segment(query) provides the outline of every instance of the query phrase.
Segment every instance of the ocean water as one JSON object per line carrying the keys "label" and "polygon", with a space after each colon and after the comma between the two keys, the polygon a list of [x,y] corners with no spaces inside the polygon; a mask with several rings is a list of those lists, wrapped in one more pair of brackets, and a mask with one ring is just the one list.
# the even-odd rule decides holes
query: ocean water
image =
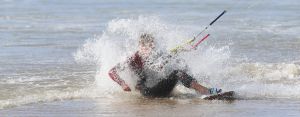
{"label": "ocean water", "polygon": [[[253,0],[249,1],[241,0],[204,0],[200,1],[194,0],[153,0],[149,1],[129,0],[125,1],[117,0],[91,0],[87,1],[83,0],[70,1],[62,0],[0,0],[0,110],[0,115],[9,116],[72,116],[76,115],[91,116],[155,116],[159,115],[166,116],[171,113],[175,115],[206,116],[300,116],[300,96],[300,36],[299,32],[300,28],[300,0],[279,1],[275,0]],[[128,93],[122,92],[121,88],[109,79],[107,73],[109,69],[119,62],[123,61],[137,49],[137,37],[143,33],[150,33],[155,36],[158,48],[166,51],[182,43],[196,35],[224,10],[228,12],[203,33],[211,35],[195,50],[179,54],[179,58],[185,60],[190,69],[190,73],[202,84],[209,87],[219,87],[225,90],[235,90],[239,100],[233,102],[213,101],[205,101],[199,98],[201,95],[180,85],[176,87],[174,97],[163,99],[149,99],[141,97],[137,92]],[[132,88],[134,83],[126,73],[122,75]],[[224,114],[214,114],[219,112]]]}

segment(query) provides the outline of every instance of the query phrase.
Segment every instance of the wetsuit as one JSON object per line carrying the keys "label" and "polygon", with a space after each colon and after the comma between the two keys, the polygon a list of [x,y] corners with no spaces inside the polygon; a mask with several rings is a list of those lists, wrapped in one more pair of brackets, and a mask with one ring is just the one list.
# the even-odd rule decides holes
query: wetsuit
{"label": "wetsuit", "polygon": [[[159,81],[157,83],[150,87],[145,84],[153,77],[149,77],[145,72],[145,60],[136,52],[132,57],[131,56],[127,62],[129,66],[134,72],[138,77],[137,83],[136,85],[136,89],[140,90],[141,94],[145,96],[157,97],[161,97],[168,96],[172,91],[176,85],[179,80],[184,86],[189,88],[192,81],[196,81],[192,77],[183,71],[181,70],[174,70],[165,78],[159,79]],[[110,77],[116,81],[113,77],[117,75],[111,74],[110,73]]]}

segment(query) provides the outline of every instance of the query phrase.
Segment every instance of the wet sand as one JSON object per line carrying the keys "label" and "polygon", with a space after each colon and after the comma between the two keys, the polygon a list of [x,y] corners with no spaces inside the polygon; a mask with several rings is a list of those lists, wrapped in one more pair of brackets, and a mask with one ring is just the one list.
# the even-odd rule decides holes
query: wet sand
{"label": "wet sand", "polygon": [[259,100],[237,100],[232,102],[222,101],[208,101],[202,100],[198,98],[188,99],[169,99],[171,98],[155,99],[138,98],[130,99],[123,99],[117,100],[114,98],[98,98],[96,99],[80,99],[61,101],[40,103],[32,104],[0,110],[1,117],[69,117],[82,116],[86,117],[105,116],[123,116],[127,117],[138,116],[185,116],[189,117],[191,116],[214,117],[284,117],[296,117],[300,116],[300,100],[277,99]]}

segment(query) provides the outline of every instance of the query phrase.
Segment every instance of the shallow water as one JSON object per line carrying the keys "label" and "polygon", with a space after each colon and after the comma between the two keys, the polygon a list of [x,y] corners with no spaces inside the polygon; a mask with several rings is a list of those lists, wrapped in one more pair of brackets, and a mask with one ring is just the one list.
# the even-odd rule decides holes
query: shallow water
{"label": "shallow water", "polygon": [[22,116],[27,117],[31,116],[48,117],[61,117],[84,116],[123,116],[127,117],[138,116],[192,116],[215,117],[251,117],[255,116],[260,117],[282,117],[284,116],[295,117],[299,116],[300,112],[300,100],[271,100],[240,100],[231,102],[217,101],[206,101],[199,99],[145,99],[141,98],[135,99],[131,99],[113,100],[109,98],[98,98],[96,99],[88,99],[72,100],[55,102],[38,104],[32,104],[24,106],[8,109],[0,110],[0,114],[5,117],[8,116]]}
{"label": "shallow water", "polygon": [[[89,1],[79,0],[75,1],[45,0],[41,1],[37,0],[0,0],[0,107],[1,115],[14,116],[26,115],[31,116],[70,116],[80,114],[87,116],[133,116],[147,115],[151,116],[172,114],[180,116],[186,114],[193,116],[294,116],[299,115],[300,79],[300,36],[298,32],[300,28],[300,14],[298,14],[300,2],[296,0],[279,1],[275,0],[246,1],[238,0],[225,1],[221,0],[213,1],[206,0],[202,1],[188,0],[183,2],[179,0],[170,0],[162,1],[158,0],[144,1],[133,0],[123,1],[116,0],[110,1],[93,0]],[[199,33],[203,29],[225,8],[228,12],[204,33],[212,35],[202,43],[197,50],[178,56],[187,61],[190,68],[190,72],[201,84],[211,87],[219,87],[225,90],[235,90],[241,100],[232,103],[216,102],[209,102],[198,99],[195,92],[180,86],[175,89],[179,92],[196,95],[196,98],[164,99],[147,100],[134,95],[129,98],[119,99],[117,94],[122,94],[119,87],[108,78],[106,71],[118,62],[123,60],[137,48],[136,38],[139,33],[146,32],[153,33],[157,38],[160,49],[170,49]],[[129,79],[128,83],[132,86],[133,84]],[[219,115],[214,112],[224,113]],[[48,114],[41,114],[48,111]]]}

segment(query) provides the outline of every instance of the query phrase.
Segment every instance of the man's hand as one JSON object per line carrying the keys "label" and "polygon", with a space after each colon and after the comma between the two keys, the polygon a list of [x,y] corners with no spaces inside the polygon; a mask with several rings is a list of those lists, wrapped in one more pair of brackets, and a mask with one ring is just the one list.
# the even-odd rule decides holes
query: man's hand
{"label": "man's hand", "polygon": [[126,84],[124,84],[126,83],[122,84],[122,87],[124,91],[131,91],[130,87]]}

